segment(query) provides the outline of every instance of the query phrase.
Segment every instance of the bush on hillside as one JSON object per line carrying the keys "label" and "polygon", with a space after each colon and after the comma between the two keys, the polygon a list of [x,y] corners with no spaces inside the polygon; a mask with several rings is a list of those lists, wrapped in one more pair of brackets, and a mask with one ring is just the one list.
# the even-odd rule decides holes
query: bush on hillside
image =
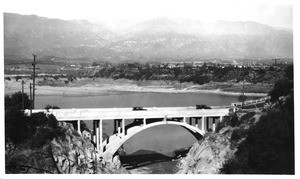
{"label": "bush on hillside", "polygon": [[222,120],[223,121],[218,123],[216,128],[216,132],[218,132],[223,128],[227,126],[236,127],[238,124],[239,126],[239,123],[238,116],[234,113],[232,114],[228,117],[226,117]]}
{"label": "bush on hillside", "polygon": [[[221,170],[222,173],[226,173],[228,174],[233,173],[238,174],[236,173],[247,174],[251,173],[260,174],[294,174],[294,152],[293,143],[289,135],[289,129],[284,120],[281,120],[281,116],[280,112],[268,112],[268,114],[261,117],[261,118],[255,125],[250,127],[246,140],[242,142],[239,146],[234,159],[227,161]],[[233,135],[233,139],[234,138],[238,137],[237,133]]]}
{"label": "bush on hillside", "polygon": [[[5,110],[11,110],[13,108],[17,110],[21,110],[22,108],[22,92],[18,91],[20,92],[17,92],[11,95],[6,95],[5,98]],[[30,107],[30,101],[28,96],[25,92],[23,95],[24,103],[24,109],[29,109]]]}
{"label": "bush on hillside", "polygon": [[60,109],[58,106],[54,105],[48,105],[50,104],[46,105],[44,109],[48,110],[51,109]]}

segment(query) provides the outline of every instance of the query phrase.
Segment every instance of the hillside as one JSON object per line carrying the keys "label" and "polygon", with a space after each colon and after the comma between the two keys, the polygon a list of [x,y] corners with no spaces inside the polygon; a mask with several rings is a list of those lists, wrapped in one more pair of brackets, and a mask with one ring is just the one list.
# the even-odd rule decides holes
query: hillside
{"label": "hillside", "polygon": [[186,20],[177,21],[164,18],[155,19],[138,23],[127,27],[117,33],[103,23],[94,23],[84,20],[68,20],[52,19],[30,15],[22,15],[10,13],[4,13],[4,49],[5,61],[22,59],[23,58],[31,58],[32,53],[38,54],[40,57],[47,56],[53,56],[63,58],[75,59],[82,58],[89,60],[106,60],[114,62],[125,61],[129,60],[142,62],[149,61],[164,61],[176,59],[185,60],[189,59],[226,58],[293,58],[293,34],[287,31],[254,22],[232,22],[220,21],[212,23],[205,23],[186,19]]}
{"label": "hillside", "polygon": [[[218,124],[216,133],[207,133],[204,138],[193,145],[186,157],[182,158],[181,160],[179,173],[206,174],[286,174],[291,175],[295,173],[294,123],[293,91],[290,87],[285,89],[285,94],[279,98],[278,93],[282,90],[283,86],[276,90],[276,84],[271,93],[271,104],[262,110],[240,110],[234,115]],[[275,102],[276,94],[279,101]],[[282,81],[281,83],[289,84]]]}

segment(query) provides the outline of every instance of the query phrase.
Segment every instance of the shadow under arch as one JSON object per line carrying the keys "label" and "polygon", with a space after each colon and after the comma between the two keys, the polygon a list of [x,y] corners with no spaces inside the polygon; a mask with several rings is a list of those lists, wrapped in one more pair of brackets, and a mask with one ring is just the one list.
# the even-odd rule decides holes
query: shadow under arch
{"label": "shadow under arch", "polygon": [[157,126],[166,125],[175,125],[180,126],[184,128],[188,131],[198,140],[205,134],[205,132],[194,126],[190,125],[186,123],[174,121],[158,121],[160,122],[156,122],[145,125],[137,126],[132,127],[130,131],[130,128],[127,128],[128,131],[126,135],[121,138],[117,138],[117,140],[105,151],[104,152],[104,157],[108,159],[108,158],[113,159],[114,156],[122,154],[124,152],[121,146],[129,139],[138,133],[150,128]]}

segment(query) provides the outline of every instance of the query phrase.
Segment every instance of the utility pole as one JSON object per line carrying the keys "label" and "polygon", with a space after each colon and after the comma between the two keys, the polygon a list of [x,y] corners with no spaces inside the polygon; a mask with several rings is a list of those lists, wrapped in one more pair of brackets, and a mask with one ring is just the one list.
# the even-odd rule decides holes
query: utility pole
{"label": "utility pole", "polygon": [[276,83],[277,79],[277,60],[281,60],[279,59],[271,59],[274,60],[274,64],[275,76],[275,80],[274,85]]}
{"label": "utility pole", "polygon": [[32,84],[30,82],[30,117],[32,113]]}
{"label": "utility pole", "polygon": [[32,54],[34,58],[33,60],[34,60],[32,64],[33,68],[32,67],[33,71],[33,82],[32,97],[32,107],[34,110],[35,98],[35,89],[36,91],[35,84],[35,70],[38,68],[35,67],[37,63],[35,61],[37,55],[33,54]]}
{"label": "utility pole", "polygon": [[271,59],[274,60],[274,66],[277,66],[277,59]]}
{"label": "utility pole", "polygon": [[21,85],[22,83],[22,110],[24,110],[24,85],[25,83],[23,79]]}
{"label": "utility pole", "polygon": [[242,109],[244,106],[245,97],[244,92],[244,85],[245,79],[243,80],[242,93]]}

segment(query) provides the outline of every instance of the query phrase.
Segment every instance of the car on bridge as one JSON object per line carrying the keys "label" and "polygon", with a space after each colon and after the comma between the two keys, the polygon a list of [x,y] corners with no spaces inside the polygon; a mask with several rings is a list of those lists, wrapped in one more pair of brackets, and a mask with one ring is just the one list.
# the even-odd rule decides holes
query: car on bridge
{"label": "car on bridge", "polygon": [[139,106],[137,107],[133,107],[133,111],[146,110],[148,110],[143,108],[144,107]]}
{"label": "car on bridge", "polygon": [[196,109],[212,109],[212,108],[206,105],[200,104],[202,105],[196,105]]}

